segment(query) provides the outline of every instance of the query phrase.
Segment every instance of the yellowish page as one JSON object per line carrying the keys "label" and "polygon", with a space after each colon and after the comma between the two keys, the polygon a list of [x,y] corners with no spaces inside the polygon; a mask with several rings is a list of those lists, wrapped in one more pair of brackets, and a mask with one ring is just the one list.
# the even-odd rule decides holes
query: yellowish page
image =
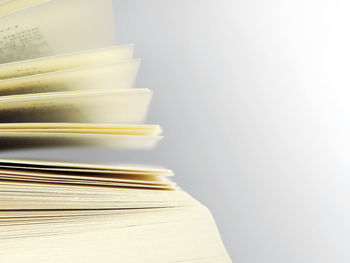
{"label": "yellowish page", "polygon": [[122,89],[120,90],[112,90],[68,92],[59,92],[43,93],[22,95],[4,96],[0,97],[0,121],[4,123],[27,122],[67,122],[90,123],[121,123],[125,124],[134,123],[143,123],[145,119],[152,96],[152,92],[147,89]]}
{"label": "yellowish page", "polygon": [[110,46],[115,44],[113,13],[112,0],[55,0],[0,17],[0,63],[15,61],[76,51]]}
{"label": "yellowish page", "polygon": [[75,172],[73,171],[82,172],[101,172],[106,173],[110,172],[115,173],[127,173],[129,172],[135,174],[150,174],[166,176],[172,176],[174,175],[172,171],[161,167],[147,166],[143,165],[127,164],[120,164],[82,163],[71,162],[61,161],[37,160],[19,159],[0,159],[0,168],[6,166],[12,167],[16,167],[19,169],[37,169],[45,171],[66,171]]}
{"label": "yellowish page", "polygon": [[131,59],[133,55],[133,45],[123,45],[121,46],[114,46],[106,48],[82,51],[51,56],[14,62],[10,63],[0,64],[0,79],[7,79],[50,72],[68,69],[72,69],[87,66],[93,66],[111,64]]}
{"label": "yellowish page", "polygon": [[163,137],[161,136],[145,136],[123,135],[97,134],[88,134],[66,133],[37,133],[3,132],[0,135],[0,151],[13,151],[15,150],[48,148],[56,147],[98,147],[124,149],[153,149]]}
{"label": "yellowish page", "polygon": [[12,13],[26,8],[31,7],[50,1],[51,0],[9,0],[7,1],[1,1],[0,4],[0,16],[3,15],[11,14]]}
{"label": "yellowish page", "polygon": [[8,79],[0,80],[0,96],[34,93],[39,93],[63,91],[91,90],[108,89],[122,89],[133,88],[138,72],[140,61],[138,60],[127,60],[125,61],[102,66],[80,67],[75,69],[63,70],[40,74]]}

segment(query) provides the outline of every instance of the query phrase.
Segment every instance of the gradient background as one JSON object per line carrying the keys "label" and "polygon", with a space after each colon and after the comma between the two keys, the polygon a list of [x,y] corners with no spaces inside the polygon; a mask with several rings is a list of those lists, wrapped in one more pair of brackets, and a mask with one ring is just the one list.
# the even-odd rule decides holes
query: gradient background
{"label": "gradient background", "polygon": [[149,152],[120,152],[99,149],[84,151],[78,149],[30,151],[9,154],[14,157],[43,156],[64,159],[138,162],[161,164],[176,171],[177,182],[212,211],[232,260],[237,263],[346,263],[350,262],[350,223],[349,111],[350,91],[349,87],[350,7],[347,1],[315,0],[240,0],[115,0],[116,24],[118,44],[135,43],[136,56],[144,59],[136,87],[153,89],[155,92],[148,122],[161,124],[165,131],[165,139],[156,150]]}

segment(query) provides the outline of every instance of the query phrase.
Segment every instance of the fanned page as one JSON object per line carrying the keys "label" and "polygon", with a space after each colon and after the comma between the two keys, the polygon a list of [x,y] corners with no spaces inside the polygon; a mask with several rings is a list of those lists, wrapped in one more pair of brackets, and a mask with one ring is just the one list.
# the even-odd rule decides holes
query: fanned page
{"label": "fanned page", "polygon": [[13,131],[15,132],[4,132],[0,133],[0,151],[10,151],[36,148],[37,149],[43,148],[76,147],[93,147],[117,149],[153,149],[159,142],[162,138],[162,136],[145,136],[123,135],[88,133],[66,133],[52,132],[48,133],[36,132],[25,132],[27,133]]}
{"label": "fanned page", "polygon": [[[1,159],[0,164],[0,191],[7,194],[0,196],[0,247],[0,258],[2,262],[138,262],[216,262],[225,263],[230,261],[209,211],[180,189],[168,177],[174,174],[169,170],[157,167],[104,164],[93,164],[50,161]],[[135,128],[142,129],[141,125]]]}
{"label": "fanned page", "polygon": [[0,16],[0,63],[8,62],[51,55],[76,51],[110,46],[115,44],[114,32],[112,0],[54,0],[24,9],[8,15]]}
{"label": "fanned page", "polygon": [[41,93],[67,91],[110,89],[127,89],[133,87],[136,79],[140,63],[140,60],[133,59],[135,60],[125,60],[111,64],[99,66],[95,66],[81,67],[73,69],[63,70],[40,74],[14,78],[0,80],[0,96],[36,93]]}
{"label": "fanned page", "polygon": [[7,15],[26,8],[35,6],[46,2],[50,1],[52,0],[3,0],[5,1],[0,1],[0,16],[5,15]]}
{"label": "fanned page", "polygon": [[[190,198],[177,188],[175,184],[168,178],[174,174],[168,169],[137,166],[119,165],[107,165],[61,162],[37,161],[2,159],[0,163],[0,191],[8,193],[0,198],[0,210],[16,210],[25,209],[35,210],[50,209],[54,210],[63,209],[107,209],[144,208],[178,206],[185,206],[192,202]],[[23,195],[24,192],[32,191],[36,191],[36,195]],[[75,198],[67,200],[68,195],[74,194]],[[50,195],[55,198],[46,198]],[[61,197],[57,196],[60,192]]]}
{"label": "fanned page", "polygon": [[[0,159],[0,168],[8,167],[25,169],[32,170],[39,169],[39,170],[72,172],[81,173],[79,172],[102,173],[108,173],[125,174],[130,172],[140,174],[152,174],[166,176],[173,176],[173,172],[171,170],[162,168],[160,167],[130,164],[101,164],[83,163],[69,162],[57,161],[39,160],[17,159]],[[148,128],[153,128],[153,126],[148,126]],[[161,128],[158,126],[157,130]],[[138,127],[141,128],[141,125]]]}
{"label": "fanned page", "polygon": [[[112,0],[0,0],[0,151],[29,149],[47,147],[96,147],[124,149],[153,149],[162,138],[161,126],[144,124],[152,95],[149,89],[133,89],[141,60],[133,58],[133,45],[115,46],[114,36]],[[35,160],[0,159],[0,262],[60,262],[90,263],[105,262],[138,262],[171,263],[177,262],[210,263],[226,263],[230,262],[210,212],[198,202],[179,188],[172,180],[173,171],[159,167],[124,164],[99,164]]]}
{"label": "fanned page", "polygon": [[[93,167],[96,169],[87,168],[84,164],[63,164],[62,168],[59,163],[52,167],[49,163],[32,161],[29,163],[25,161],[23,162],[16,160],[1,160],[0,180],[8,182],[4,184],[0,184],[0,188],[13,183],[18,183],[20,187],[24,186],[28,183],[33,186],[34,183],[51,183],[57,186],[63,185],[92,186],[121,187],[125,187],[137,189],[172,190],[176,190],[176,184],[170,181],[167,177],[173,174],[168,169],[127,166],[118,165],[114,166],[108,166],[112,169],[97,169],[102,166]],[[22,165],[26,163],[30,164],[42,164],[26,167]],[[84,169],[74,170],[78,167],[82,167]],[[68,165],[76,165],[70,167],[64,168]],[[0,200],[0,209],[2,205]]]}
{"label": "fanned page", "polygon": [[53,132],[60,133],[82,133],[103,134],[126,135],[141,135],[156,136],[161,134],[162,130],[159,125],[145,125],[125,124],[85,123],[15,123],[13,124],[9,123],[4,124],[0,124],[0,133],[7,132],[21,132],[25,133],[28,132],[49,133]]}
{"label": "fanned page", "polygon": [[[17,150],[36,147],[101,147],[110,147],[122,149],[150,149],[155,147],[158,142],[162,139],[162,129],[156,125],[125,125],[113,124],[69,123],[16,123],[14,124],[0,124],[0,150]],[[50,169],[48,166],[44,168]]]}
{"label": "fanned page", "polygon": [[22,60],[10,63],[0,64],[0,79],[7,79],[38,74],[82,67],[87,66],[91,66],[106,65],[132,59],[133,55],[133,45],[124,45],[120,46],[113,46],[105,48],[80,51],[51,56],[43,57],[34,59]]}
{"label": "fanned page", "polygon": [[122,149],[152,149],[161,139],[160,130],[134,126],[126,124],[135,124],[144,122],[152,95],[152,91],[145,89],[132,89],[138,70],[140,61],[132,59],[133,51],[133,45],[124,45],[69,53],[8,63],[0,65],[0,95],[0,120],[3,124],[0,128],[0,150],[15,150],[38,147],[110,147]]}
{"label": "fanned page", "polygon": [[70,122],[87,123],[91,122],[104,123],[140,123],[144,122],[152,96],[152,92],[147,89],[120,89],[118,90],[82,91],[56,92],[6,96],[0,96],[0,122],[6,123],[27,122]]}

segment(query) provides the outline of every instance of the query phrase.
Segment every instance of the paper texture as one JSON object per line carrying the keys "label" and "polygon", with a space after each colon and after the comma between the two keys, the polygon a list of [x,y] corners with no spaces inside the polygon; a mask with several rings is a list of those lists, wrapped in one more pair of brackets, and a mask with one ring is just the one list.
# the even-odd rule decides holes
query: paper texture
{"label": "paper texture", "polygon": [[138,71],[140,62],[139,60],[127,60],[127,61],[101,66],[85,67],[69,70],[63,70],[47,73],[15,78],[0,80],[0,96],[33,93],[39,93],[63,91],[93,90],[104,89],[123,89],[132,88],[134,85]]}
{"label": "paper texture", "polygon": [[124,45],[122,46],[115,46],[99,49],[88,50],[45,57],[34,59],[23,60],[10,63],[0,64],[0,79],[5,79],[51,72],[61,70],[77,68],[87,66],[93,66],[111,64],[131,59],[133,55],[133,45]]}
{"label": "paper texture", "polygon": [[5,15],[7,15],[26,8],[31,7],[50,1],[51,0],[3,0],[5,1],[0,1],[0,16]]}
{"label": "paper texture", "polygon": [[141,135],[156,136],[161,134],[162,130],[160,126],[156,125],[122,125],[114,124],[108,125],[104,124],[72,123],[16,123],[12,125],[10,124],[0,124],[0,133],[3,132],[44,133],[76,133],[103,134],[126,135]]}
{"label": "paper texture", "polygon": [[35,148],[37,149],[51,147],[103,147],[108,148],[131,149],[153,149],[162,138],[162,136],[143,136],[123,135],[89,134],[65,133],[35,133],[30,132],[26,133],[16,132],[0,132],[0,151],[7,151]]}
{"label": "paper texture", "polygon": [[0,63],[45,56],[82,50],[111,46],[115,43],[114,33],[112,0],[55,0],[0,17]]}
{"label": "paper texture", "polygon": [[44,171],[67,171],[79,173],[84,173],[88,172],[97,173],[101,172],[104,173],[120,173],[125,174],[129,172],[133,174],[152,174],[166,176],[173,176],[174,174],[171,170],[160,167],[140,165],[130,164],[102,164],[83,163],[56,161],[41,160],[15,159],[7,159],[0,159],[0,168],[3,168],[4,166],[13,167],[19,167],[22,169],[30,169],[28,170],[40,169]]}
{"label": "paper texture", "polygon": [[140,123],[144,122],[152,96],[152,91],[145,89],[123,89],[121,90],[112,90],[68,92],[57,92],[34,94],[6,96],[0,96],[0,122],[5,123],[28,122],[59,122],[98,123]]}

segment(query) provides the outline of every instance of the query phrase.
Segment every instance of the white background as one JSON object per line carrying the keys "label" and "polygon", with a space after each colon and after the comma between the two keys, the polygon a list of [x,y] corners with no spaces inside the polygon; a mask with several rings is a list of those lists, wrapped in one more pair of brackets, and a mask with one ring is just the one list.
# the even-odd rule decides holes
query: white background
{"label": "white background", "polygon": [[148,122],[161,124],[165,131],[165,139],[157,149],[151,152],[120,152],[101,150],[82,151],[76,150],[13,153],[12,156],[50,156],[64,159],[113,161],[118,160],[161,164],[176,171],[176,180],[184,189],[210,208],[216,220],[226,246],[234,262],[245,263],[346,263],[350,262],[350,231],[349,116],[349,59],[350,9],[347,1],[329,0],[254,0],[116,0],[115,4],[117,36],[119,44],[135,43],[137,57],[141,57],[143,62],[137,84],[138,88],[149,88],[155,91]]}

